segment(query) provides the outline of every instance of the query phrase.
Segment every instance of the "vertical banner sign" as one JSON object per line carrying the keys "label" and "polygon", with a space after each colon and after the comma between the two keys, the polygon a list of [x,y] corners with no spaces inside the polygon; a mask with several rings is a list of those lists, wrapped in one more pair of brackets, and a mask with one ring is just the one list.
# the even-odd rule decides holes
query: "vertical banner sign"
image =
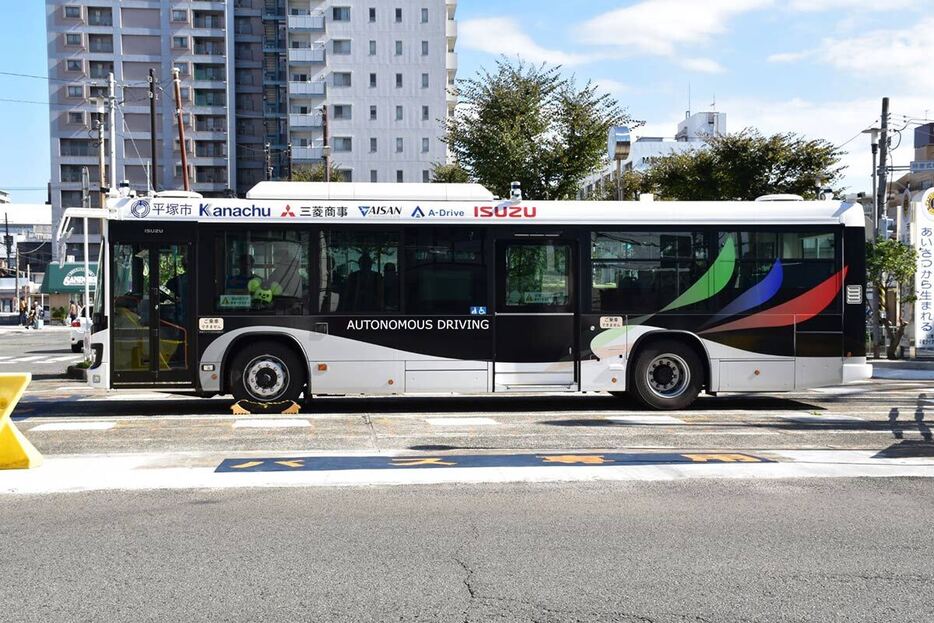
{"label": "vertical banner sign", "polygon": [[916,210],[918,263],[916,275],[915,330],[915,344],[919,353],[926,351],[934,353],[934,189],[929,189],[924,195]]}

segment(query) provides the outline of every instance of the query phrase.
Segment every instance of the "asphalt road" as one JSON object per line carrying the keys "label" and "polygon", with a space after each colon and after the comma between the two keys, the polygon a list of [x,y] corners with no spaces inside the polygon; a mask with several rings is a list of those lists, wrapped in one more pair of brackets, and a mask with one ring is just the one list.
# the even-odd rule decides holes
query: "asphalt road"
{"label": "asphalt road", "polygon": [[460,486],[82,494],[17,498],[0,506],[0,530],[4,553],[0,560],[0,602],[7,621],[443,621],[630,622],[867,621],[928,622],[934,619],[934,545],[930,524],[934,509],[930,479],[807,479],[788,481],[713,481]]}

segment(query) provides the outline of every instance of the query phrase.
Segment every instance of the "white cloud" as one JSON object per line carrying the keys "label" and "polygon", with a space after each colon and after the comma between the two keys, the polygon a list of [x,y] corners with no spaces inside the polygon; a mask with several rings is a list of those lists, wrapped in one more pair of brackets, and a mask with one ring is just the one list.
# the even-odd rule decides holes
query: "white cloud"
{"label": "white cloud", "polygon": [[766,61],[773,63],[783,63],[796,62],[805,59],[814,52],[810,50],[795,52],[776,53],[768,56]]}
{"label": "white cloud", "polygon": [[772,0],[644,0],[637,4],[603,13],[583,23],[577,28],[579,39],[590,44],[612,46],[624,54],[649,54],[673,57],[680,45],[707,43],[715,36],[724,33],[729,20],[744,13],[772,5]]}
{"label": "white cloud", "polygon": [[543,62],[568,66],[576,65],[593,60],[592,56],[545,48],[537,44],[525,33],[514,19],[505,17],[494,17],[466,20],[458,23],[459,37],[458,44],[463,47],[497,55],[516,56],[533,63]]}
{"label": "white cloud", "polygon": [[896,9],[911,8],[914,0],[799,0],[791,0],[789,6],[790,10],[805,12],[816,12],[833,10],[890,11]]}
{"label": "white cloud", "polygon": [[860,36],[849,36],[841,38],[825,38],[816,49],[775,54],[768,57],[769,62],[793,62],[811,58],[840,70],[866,78],[879,78],[876,84],[880,89],[896,86],[914,85],[921,88],[934,88],[934,75],[927,69],[934,58],[934,37],[930,36],[934,28],[934,18],[927,18],[916,23],[911,27],[900,29],[881,29],[868,32]]}
{"label": "white cloud", "polygon": [[725,70],[719,63],[711,59],[705,58],[690,58],[688,59],[683,59],[679,62],[682,67],[692,71],[706,73],[721,73]]}
{"label": "white cloud", "polygon": [[593,80],[593,82],[601,92],[609,93],[611,95],[616,96],[630,91],[631,87],[615,79],[603,78]]}

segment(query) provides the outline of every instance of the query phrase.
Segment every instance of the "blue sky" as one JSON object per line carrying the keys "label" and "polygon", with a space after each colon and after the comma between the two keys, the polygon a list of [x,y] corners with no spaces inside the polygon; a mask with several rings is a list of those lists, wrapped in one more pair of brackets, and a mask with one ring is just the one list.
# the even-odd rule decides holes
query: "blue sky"
{"label": "blue sky", "polygon": [[[906,118],[934,117],[934,0],[659,0],[625,1],[460,0],[458,8],[459,77],[469,77],[501,55],[561,65],[581,81],[593,80],[623,103],[633,117],[645,121],[644,135],[672,136],[687,107],[690,86],[693,111],[716,109],[726,113],[730,132],[752,126],[766,132],[792,131],[842,144],[878,121],[881,96],[889,95],[896,129],[905,126]],[[48,178],[48,115],[45,106],[0,101],[0,188],[44,188]],[[47,70],[45,42],[44,2],[4,0],[0,26],[0,71],[45,75]],[[867,136],[859,136],[846,144],[848,172],[845,183],[854,190],[867,190],[870,161]],[[0,75],[0,98],[47,101],[46,81]],[[912,154],[909,124],[894,163],[906,165]],[[43,201],[46,191],[12,190],[15,201]]]}

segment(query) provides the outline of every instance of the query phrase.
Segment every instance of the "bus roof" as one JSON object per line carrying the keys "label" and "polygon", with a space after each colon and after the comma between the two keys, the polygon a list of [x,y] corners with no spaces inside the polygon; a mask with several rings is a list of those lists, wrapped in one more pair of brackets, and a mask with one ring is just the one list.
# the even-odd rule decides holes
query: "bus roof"
{"label": "bus roof", "polygon": [[154,197],[136,197],[112,199],[103,218],[130,221],[185,221],[189,222],[290,224],[323,222],[357,224],[375,223],[442,224],[506,224],[518,226],[586,224],[631,225],[789,225],[796,224],[866,226],[861,204],[838,201],[654,201],[647,197],[640,201],[511,201],[494,199],[491,193],[478,184],[400,184],[261,182],[250,191],[247,199],[203,198],[166,192]]}

